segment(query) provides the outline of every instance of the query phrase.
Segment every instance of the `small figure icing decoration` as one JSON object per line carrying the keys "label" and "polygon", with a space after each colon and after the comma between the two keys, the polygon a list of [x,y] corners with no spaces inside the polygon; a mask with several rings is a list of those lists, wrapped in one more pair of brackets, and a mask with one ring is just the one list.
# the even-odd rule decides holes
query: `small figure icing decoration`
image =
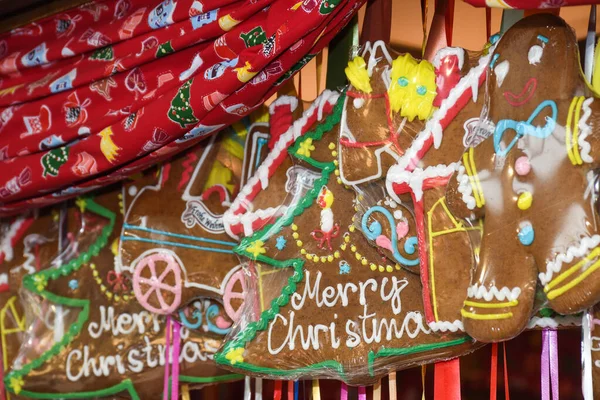
{"label": "small figure icing decoration", "polygon": [[334,199],[332,192],[325,186],[323,186],[316,202],[322,208],[320,220],[320,230],[315,230],[310,234],[318,243],[319,248],[324,249],[324,244],[327,243],[327,246],[330,251],[332,250],[331,239],[337,237],[339,234],[339,225],[334,222],[333,212],[331,209]]}
{"label": "small figure icing decoration", "polygon": [[433,102],[436,96],[435,70],[432,64],[425,60],[418,62],[409,54],[405,54],[395,59],[392,64],[391,83],[388,92],[390,107],[393,112],[400,112],[401,117],[407,117],[410,122],[416,118],[424,120],[430,117],[434,110]]}

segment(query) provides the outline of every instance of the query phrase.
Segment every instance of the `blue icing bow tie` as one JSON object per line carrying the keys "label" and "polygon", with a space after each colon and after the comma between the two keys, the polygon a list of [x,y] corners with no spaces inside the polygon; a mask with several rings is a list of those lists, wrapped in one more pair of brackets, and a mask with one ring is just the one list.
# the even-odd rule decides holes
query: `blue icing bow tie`
{"label": "blue icing bow tie", "polygon": [[[555,102],[551,100],[542,101],[526,121],[517,121],[509,119],[500,120],[497,125],[494,134],[494,148],[496,153],[501,156],[505,156],[514,146],[518,139],[527,135],[533,136],[539,138],[544,139],[551,135],[556,126],[557,110],[557,106]],[[531,123],[540,113],[545,107],[550,107],[552,111],[552,115],[546,118],[546,123],[543,127],[537,126],[533,126]],[[516,135],[505,150],[500,149],[500,145],[504,132],[509,129],[515,130]]]}

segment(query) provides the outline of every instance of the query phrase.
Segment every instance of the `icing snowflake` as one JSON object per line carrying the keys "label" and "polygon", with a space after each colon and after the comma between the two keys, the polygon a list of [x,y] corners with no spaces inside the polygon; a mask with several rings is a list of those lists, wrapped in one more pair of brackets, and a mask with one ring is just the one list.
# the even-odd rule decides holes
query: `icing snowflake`
{"label": "icing snowflake", "polygon": [[349,274],[350,272],[350,265],[345,261],[341,261],[339,265],[339,273],[342,274]]}
{"label": "icing snowflake", "polygon": [[285,238],[283,236],[279,236],[276,240],[276,244],[275,246],[278,250],[282,251],[285,247],[287,242]]}

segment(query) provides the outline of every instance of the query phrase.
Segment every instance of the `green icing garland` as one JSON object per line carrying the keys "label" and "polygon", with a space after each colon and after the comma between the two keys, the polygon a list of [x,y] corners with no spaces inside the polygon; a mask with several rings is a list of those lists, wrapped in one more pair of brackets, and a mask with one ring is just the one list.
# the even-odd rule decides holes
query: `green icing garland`
{"label": "green icing garland", "polygon": [[[70,326],[60,342],[56,343],[38,358],[25,365],[21,369],[12,371],[4,379],[6,388],[12,393],[35,399],[82,399],[107,396],[126,391],[133,400],[140,400],[131,379],[125,379],[120,383],[111,387],[95,391],[68,393],[41,393],[20,389],[24,384],[23,378],[34,369],[38,369],[46,362],[61,352],[81,331],[84,324],[89,319],[90,300],[84,299],[75,299],[61,296],[44,290],[49,280],[55,280],[62,276],[66,276],[78,270],[86,263],[99,254],[100,250],[105,247],[114,228],[116,217],[115,213],[89,199],[78,199],[77,204],[81,207],[109,220],[109,224],[103,228],[101,233],[91,246],[88,251],[81,253],[78,257],[59,267],[45,270],[23,277],[23,286],[28,290],[54,303],[82,309],[76,321]],[[199,383],[213,383],[225,380],[243,378],[241,374],[229,374],[215,377],[202,377],[180,376],[180,382]]]}
{"label": "green icing garland", "polygon": [[[313,166],[322,170],[322,176],[314,182],[314,186],[298,204],[287,209],[286,213],[273,224],[268,225],[250,237],[244,238],[234,251],[241,255],[270,265],[277,268],[293,267],[294,271],[280,295],[271,302],[271,307],[262,312],[259,320],[250,323],[232,340],[228,342],[215,354],[214,359],[218,364],[228,365],[255,373],[268,374],[274,376],[287,377],[291,375],[308,373],[324,369],[335,370],[344,381],[346,373],[342,364],[334,360],[328,360],[295,369],[283,370],[259,366],[243,361],[242,354],[246,344],[254,339],[257,333],[266,330],[269,324],[279,312],[280,308],[288,304],[291,295],[296,292],[297,284],[304,279],[303,267],[305,259],[296,258],[285,260],[278,260],[256,253],[247,251],[268,234],[274,235],[280,232],[282,228],[290,225],[295,217],[299,216],[312,205],[318,196],[320,187],[327,184],[332,173],[335,169],[335,162],[321,162],[297,153],[301,144],[308,139],[315,141],[321,140],[324,134],[332,130],[334,126],[340,122],[346,95],[344,91],[339,98],[332,112],[323,123],[319,124],[316,128],[297,139],[293,146],[288,149],[289,154]],[[473,339],[466,337],[439,343],[419,345],[408,348],[382,348],[376,353],[371,351],[368,356],[368,363],[369,373],[374,376],[373,364],[376,358],[406,355],[463,344]]]}

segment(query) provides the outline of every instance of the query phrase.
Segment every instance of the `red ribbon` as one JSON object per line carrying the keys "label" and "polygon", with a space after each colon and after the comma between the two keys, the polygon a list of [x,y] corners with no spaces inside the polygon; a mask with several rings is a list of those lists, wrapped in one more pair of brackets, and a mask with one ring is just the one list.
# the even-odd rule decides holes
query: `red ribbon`
{"label": "red ribbon", "polygon": [[449,361],[443,362],[439,362],[434,365],[434,400],[461,400],[460,377],[460,362],[458,357]]}

